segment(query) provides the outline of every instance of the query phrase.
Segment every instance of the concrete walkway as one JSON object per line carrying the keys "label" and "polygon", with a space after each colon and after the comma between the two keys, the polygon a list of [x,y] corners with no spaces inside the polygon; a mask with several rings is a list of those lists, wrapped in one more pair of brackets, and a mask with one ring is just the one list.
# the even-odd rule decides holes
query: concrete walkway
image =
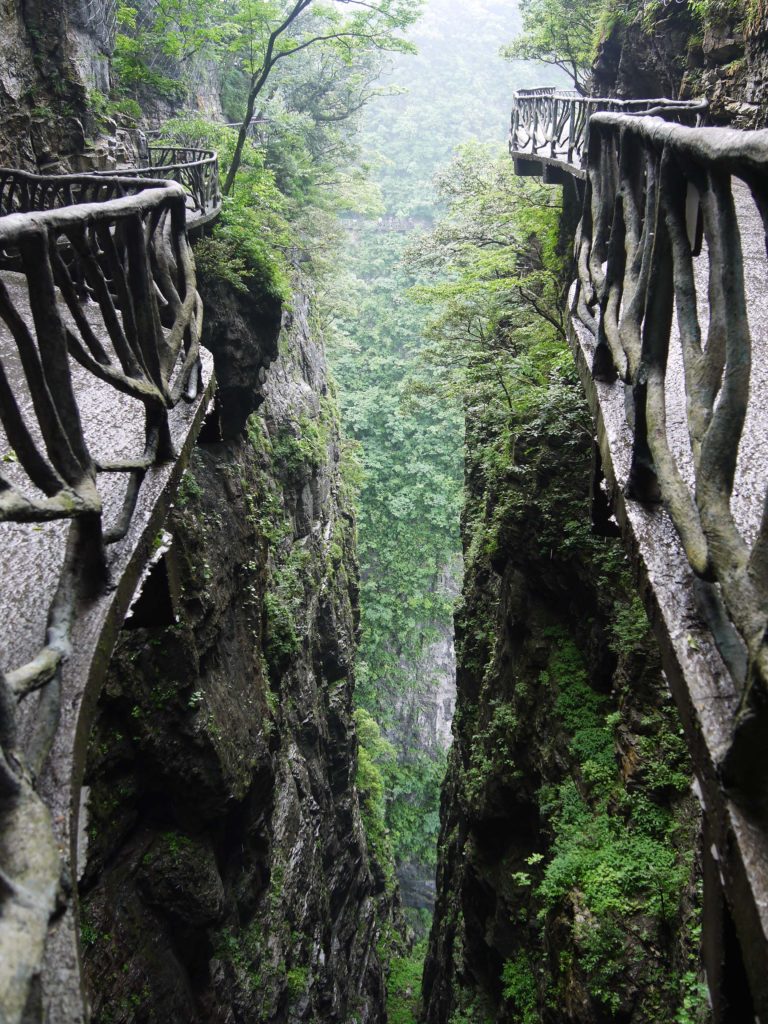
{"label": "concrete walkway", "polygon": [[[44,644],[46,619],[62,566],[68,522],[40,524],[0,523],[0,671],[7,672],[32,659]],[[70,360],[74,387],[88,448],[96,461],[112,461],[141,457],[144,446],[144,406],[137,400],[119,392]],[[0,356],[29,429],[39,442],[40,435],[14,339],[0,320]],[[107,530],[118,518],[127,486],[127,473],[99,475],[98,487],[104,506],[104,525]],[[180,403],[170,415],[171,429],[177,450],[183,449],[209,388],[194,404]],[[12,461],[14,456],[0,425],[0,459],[4,473],[26,493],[42,498],[19,465]],[[26,277],[6,272],[2,276],[17,309],[31,325]],[[168,474],[168,466],[150,470],[142,490],[153,493]],[[104,334],[97,304],[83,307],[95,332]],[[125,542],[112,546],[109,553],[115,575]],[[203,351],[204,381],[212,381],[212,357]],[[102,342],[111,353],[110,339],[101,337]],[[67,311],[65,321],[74,327]]]}
{"label": "concrete walkway", "polygon": [[[733,650],[740,656],[740,641],[736,640],[732,651],[716,646],[713,636],[713,608],[719,608],[718,587],[695,579],[674,526],[664,507],[642,506],[623,495],[630,468],[632,436],[627,420],[624,385],[619,381],[609,384],[594,380],[591,373],[596,339],[575,316],[569,318],[570,341],[594,420],[609,494],[640,583],[640,589],[661,647],[665,672],[680,712],[696,774],[696,791],[706,815],[705,858],[710,858],[734,914],[748,975],[763,982],[751,985],[754,998],[768,999],[764,982],[768,974],[768,837],[764,828],[723,790],[720,767],[733,739],[733,725],[740,697],[733,675]],[[765,502],[768,459],[768,272],[763,224],[748,188],[734,178],[733,188],[743,249],[749,324],[753,341],[749,407],[738,456],[731,512],[749,545],[757,534]],[[687,427],[681,342],[676,317],[673,321],[665,391],[668,440],[677,463],[691,490],[694,482],[693,460]],[[706,248],[694,261],[698,314],[704,340],[709,319],[708,290],[709,265]],[[762,1018],[766,1006],[756,1007]]]}
{"label": "concrete walkway", "polygon": [[[107,548],[109,587],[95,598],[77,603],[70,636],[72,653],[63,661],[58,702],[58,726],[36,787],[50,814],[53,836],[69,878],[77,879],[79,839],[82,829],[81,791],[92,718],[114,644],[152,555],[210,403],[215,385],[212,355],[201,349],[203,389],[191,403],[181,402],[169,413],[169,426],[177,459],[147,470],[126,537]],[[45,644],[46,618],[60,575],[69,523],[21,524],[2,522],[0,526],[0,672],[15,669],[35,656]],[[144,447],[144,405],[105,384],[70,360],[74,389],[88,447],[94,459],[112,461],[142,457]],[[85,1024],[87,1014],[83,1003],[77,954],[79,926],[76,900],[67,899],[65,909],[49,923],[43,970],[43,997],[50,1024]],[[36,438],[40,436],[15,344],[4,324],[0,324],[0,354],[29,428]],[[20,702],[18,717],[20,747],[27,750],[37,721],[50,715],[53,682]],[[103,504],[106,529],[119,515],[127,485],[127,474],[99,474],[98,488]],[[0,455],[3,471],[28,494],[36,493],[19,464],[14,462],[5,434],[0,428]],[[3,272],[3,279],[19,312],[31,323],[26,277]],[[111,347],[96,305],[84,306],[88,319],[111,354]]]}

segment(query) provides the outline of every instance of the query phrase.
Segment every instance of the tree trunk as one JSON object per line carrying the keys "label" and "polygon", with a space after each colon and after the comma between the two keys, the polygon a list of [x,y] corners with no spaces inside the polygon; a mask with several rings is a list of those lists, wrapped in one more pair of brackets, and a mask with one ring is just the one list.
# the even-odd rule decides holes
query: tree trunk
{"label": "tree trunk", "polygon": [[223,190],[224,195],[230,195],[242,158],[242,154],[248,131],[254,112],[257,95],[257,90],[252,88],[249,95],[245,117],[239,131],[238,139],[230,166],[228,170]]}

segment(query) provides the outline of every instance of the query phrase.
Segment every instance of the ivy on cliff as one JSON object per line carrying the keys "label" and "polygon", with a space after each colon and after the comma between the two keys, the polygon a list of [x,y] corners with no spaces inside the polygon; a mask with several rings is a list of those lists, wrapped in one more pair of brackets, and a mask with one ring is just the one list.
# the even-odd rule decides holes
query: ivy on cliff
{"label": "ivy on cliff", "polygon": [[[468,590],[458,614],[457,652],[463,677],[452,785],[459,794],[459,815],[472,838],[464,853],[482,876],[487,823],[493,823],[495,923],[472,923],[500,936],[493,946],[504,955],[495,990],[483,981],[496,1020],[546,1021],[568,998],[588,998],[596,1014],[618,1016],[632,1006],[637,1020],[705,1021],[707,1013],[695,971],[699,937],[693,848],[698,815],[689,791],[690,769],[675,710],[660,674],[658,658],[619,546],[590,533],[586,493],[589,454],[586,411],[570,368],[558,365],[553,346],[548,393],[538,392],[539,406],[522,401],[504,416],[505,401],[474,408],[469,425],[468,503],[464,513]],[[470,978],[488,970],[471,959],[464,966]],[[452,884],[462,891],[462,867],[453,865]],[[454,1005],[467,1006],[471,994],[456,990]],[[436,922],[437,933],[454,926],[447,917]],[[512,598],[525,579],[526,597]],[[536,828],[526,825],[534,808]],[[458,938],[453,955],[462,957]],[[465,942],[474,949],[476,933]],[[455,925],[462,936],[461,914]]]}

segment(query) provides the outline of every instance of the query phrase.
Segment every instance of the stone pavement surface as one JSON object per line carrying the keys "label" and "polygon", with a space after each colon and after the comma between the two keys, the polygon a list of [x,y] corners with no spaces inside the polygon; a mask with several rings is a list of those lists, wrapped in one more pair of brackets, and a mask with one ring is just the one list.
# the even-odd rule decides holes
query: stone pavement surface
{"label": "stone pavement surface", "polygon": [[[702,612],[701,596],[706,587],[695,579],[669,515],[662,507],[650,507],[625,499],[624,491],[630,468],[632,437],[627,421],[624,386],[620,381],[610,384],[592,379],[591,370],[595,347],[594,337],[574,315],[569,322],[571,342],[584,389],[593,413],[610,497],[632,554],[661,647],[666,674],[680,711],[696,769],[696,791],[707,814],[712,853],[723,886],[739,909],[739,925],[745,959],[755,958],[749,972],[753,978],[764,975],[763,957],[768,933],[768,835],[723,792],[719,766],[732,741],[732,726],[739,704],[739,693],[713,639],[713,633]],[[765,497],[768,460],[768,271],[763,224],[748,188],[734,178],[733,189],[743,249],[749,324],[752,338],[752,358],[748,412],[738,456],[732,503],[732,513],[748,544],[752,542],[760,524]],[[685,481],[693,487],[693,459],[687,430],[681,342],[675,316],[673,322],[665,390],[668,440]],[[705,340],[709,317],[708,296],[708,262],[706,249],[693,260],[699,320]]]}
{"label": "stone pavement surface", "polygon": [[[44,645],[46,618],[62,565],[68,522],[63,521],[43,524],[0,523],[0,671],[10,671],[34,657]],[[89,450],[96,460],[111,461],[141,457],[144,446],[144,404],[123,394],[70,360],[75,393]],[[0,321],[0,356],[31,432],[38,441],[40,436],[15,343],[4,322]],[[106,530],[117,520],[126,491],[128,474],[99,474],[98,487],[103,503]],[[170,414],[171,429],[177,451],[183,446],[198,410],[200,399],[190,404],[180,403]],[[5,474],[28,494],[40,496],[19,465],[13,462],[13,454],[0,425],[0,461]],[[20,274],[3,272],[3,279],[17,308],[31,326],[26,278]],[[109,339],[105,338],[98,305],[84,306],[93,329],[101,335],[102,343],[111,351]],[[141,490],[151,493],[167,472],[167,466],[150,469]],[[108,548],[113,573],[129,538]],[[212,358],[203,350],[203,379],[207,384],[212,378]],[[141,518],[141,507],[135,514]]]}

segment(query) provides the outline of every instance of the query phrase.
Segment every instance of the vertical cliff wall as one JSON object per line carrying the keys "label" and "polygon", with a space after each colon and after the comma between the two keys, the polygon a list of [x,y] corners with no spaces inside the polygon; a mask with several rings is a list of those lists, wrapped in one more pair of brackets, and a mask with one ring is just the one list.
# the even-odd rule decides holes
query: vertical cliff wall
{"label": "vertical cliff wall", "polygon": [[[357,617],[353,519],[345,495],[336,413],[320,340],[313,334],[309,301],[297,295],[276,348],[273,308],[253,296],[239,296],[220,283],[206,290],[210,342],[216,353],[227,440],[199,445],[169,525],[181,581],[181,615],[167,628],[126,630],[115,655],[92,737],[88,773],[88,866],[81,884],[83,953],[96,1022],[383,1021],[384,984],[376,949],[380,926],[390,912],[381,871],[369,859],[354,783],[357,748],[352,716],[353,658]],[[264,404],[245,424],[248,396],[263,396]]]}
{"label": "vertical cliff wall", "polygon": [[[87,87],[86,67],[96,67],[101,44],[96,25],[86,16],[81,0],[31,0],[22,4],[14,0],[1,0],[0,9],[0,166],[24,167],[33,170],[46,167],[83,150],[85,143],[86,93]],[[100,9],[106,5],[102,0],[92,0],[91,7]]]}
{"label": "vertical cliff wall", "polygon": [[467,426],[467,501],[463,521],[466,570],[462,604],[457,615],[458,698],[452,751],[442,800],[437,905],[424,978],[425,1020],[433,1024],[450,1021],[579,1022],[659,1022],[685,1010],[691,1022],[706,1010],[696,972],[698,924],[697,803],[691,794],[689,765],[671,699],[618,540],[593,535],[590,528],[591,426],[578,386],[554,376],[546,405],[502,424],[474,409]]}
{"label": "vertical cliff wall", "polygon": [[643,7],[633,15],[625,12],[607,20],[595,63],[592,90],[596,95],[616,95],[628,98],[655,96],[706,97],[710,105],[708,123],[747,129],[763,128],[768,120],[768,24],[760,4],[737,0],[726,2],[706,2],[693,5],[676,3]]}

